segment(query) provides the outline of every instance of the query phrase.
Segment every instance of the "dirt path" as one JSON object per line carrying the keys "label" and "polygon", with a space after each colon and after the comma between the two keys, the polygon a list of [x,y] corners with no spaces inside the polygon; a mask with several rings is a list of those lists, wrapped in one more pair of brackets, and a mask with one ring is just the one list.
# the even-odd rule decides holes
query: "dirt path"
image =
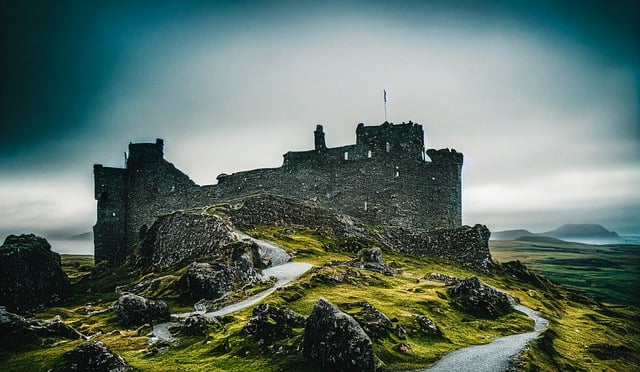
{"label": "dirt path", "polygon": [[535,321],[534,331],[525,333],[497,338],[488,344],[471,346],[454,351],[446,355],[430,368],[418,371],[438,371],[455,372],[459,371],[490,372],[502,372],[507,370],[509,365],[509,361],[521,354],[525,349],[528,343],[534,340],[548,325],[548,321],[540,316],[533,310],[527,307],[520,305],[515,305],[515,309],[524,313]]}

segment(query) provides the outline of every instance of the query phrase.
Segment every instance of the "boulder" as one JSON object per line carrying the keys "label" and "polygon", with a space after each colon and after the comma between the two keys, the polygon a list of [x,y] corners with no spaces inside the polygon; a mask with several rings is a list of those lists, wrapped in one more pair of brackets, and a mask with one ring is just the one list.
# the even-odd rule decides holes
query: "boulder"
{"label": "boulder", "polygon": [[183,296],[194,300],[205,299],[217,299],[233,291],[236,278],[233,268],[229,265],[222,263],[197,263],[195,262],[190,264],[188,270],[180,279],[178,283],[178,290]]}
{"label": "boulder", "polygon": [[381,249],[377,247],[371,248],[365,248],[359,251],[358,255],[364,263],[373,263],[384,264],[384,261],[382,257],[382,253]]}
{"label": "boulder", "polygon": [[156,300],[152,300],[130,293],[124,293],[118,300],[117,309],[118,307],[118,315],[122,324],[126,326],[137,326],[147,323],[151,324],[170,320],[170,315],[168,307],[164,301]]}
{"label": "boulder", "polygon": [[71,339],[76,339],[86,337],[73,328],[62,321],[59,316],[49,320],[31,319],[24,318],[23,316],[9,312],[5,307],[0,306],[0,349],[10,350],[11,349],[18,349],[30,344],[39,343],[41,338],[50,337],[61,337]]}
{"label": "boulder", "polygon": [[425,336],[438,337],[442,336],[442,332],[433,321],[429,318],[423,315],[419,314],[411,314],[416,323],[418,327],[415,330]]}
{"label": "boulder", "polygon": [[203,314],[195,313],[185,318],[182,326],[180,332],[185,335],[194,336],[205,336],[207,333],[207,322]]}
{"label": "boulder", "polygon": [[404,338],[404,331],[400,326],[395,327],[389,318],[383,313],[372,305],[366,302],[360,302],[356,303],[340,305],[344,308],[349,309],[349,312],[369,336],[373,338],[382,338],[387,337],[391,334],[395,334],[399,337]]}
{"label": "boulder", "polygon": [[294,335],[292,328],[301,328],[305,326],[306,318],[300,314],[290,310],[277,307],[267,304],[259,304],[253,310],[252,316],[243,330],[261,344],[271,345],[274,341],[288,338]]}
{"label": "boulder", "polygon": [[319,297],[307,321],[304,334],[303,355],[325,369],[335,371],[375,371],[374,353],[372,343],[370,339],[354,318],[341,311],[328,301]]}
{"label": "boulder", "polygon": [[460,278],[441,273],[430,273],[432,274],[425,275],[424,279],[432,281],[444,283],[447,286],[455,285],[459,283],[464,279]]}
{"label": "boulder", "polygon": [[102,342],[90,341],[86,341],[74,349],[66,353],[62,357],[64,364],[60,370],[69,371],[96,372],[121,372],[133,370],[124,359],[124,358],[108,349]]}
{"label": "boulder", "polygon": [[203,262],[221,259],[225,260],[230,257],[230,243],[236,241],[236,237],[231,226],[220,217],[215,215],[197,214],[182,212],[176,212],[159,217],[148,230],[141,244],[139,264],[142,269],[148,272],[155,271],[160,271],[179,264],[185,264],[196,261]]}
{"label": "boulder", "polygon": [[7,310],[20,314],[27,315],[39,307],[57,303],[71,293],[71,288],[67,277],[61,267],[60,255],[51,251],[51,247],[46,239],[30,234],[25,234],[18,236],[9,234],[0,248],[0,276],[2,280],[0,284],[0,305],[6,306]]}
{"label": "boulder", "polygon": [[368,270],[375,271],[381,273],[385,275],[393,276],[395,274],[395,270],[385,263],[382,257],[382,250],[378,247],[371,248],[367,248],[361,249],[358,253],[358,258],[362,263],[362,267]]}
{"label": "boulder", "polygon": [[481,283],[479,279],[475,276],[463,280],[453,287],[449,289],[449,294],[453,300],[453,304],[461,310],[475,316],[480,317],[494,319],[513,311],[512,305],[513,301],[509,295],[485,284]]}

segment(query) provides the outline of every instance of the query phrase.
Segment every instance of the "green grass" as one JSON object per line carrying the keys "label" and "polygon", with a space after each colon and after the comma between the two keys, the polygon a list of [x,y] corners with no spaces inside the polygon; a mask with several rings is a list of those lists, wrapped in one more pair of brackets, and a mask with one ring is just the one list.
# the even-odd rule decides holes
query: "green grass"
{"label": "green grass", "polygon": [[[538,287],[521,281],[498,269],[482,276],[451,261],[400,254],[385,250],[383,259],[403,272],[392,277],[370,271],[352,268],[355,278],[351,282],[327,284],[314,279],[314,275],[320,273],[332,274],[341,267],[319,267],[327,261],[354,259],[357,245],[371,243],[340,241],[331,236],[297,226],[292,234],[283,234],[281,227],[260,226],[246,233],[274,241],[294,255],[296,261],[312,262],[316,267],[268,297],[263,301],[308,315],[318,297],[324,297],[348,313],[356,314],[358,309],[347,305],[366,300],[408,331],[412,328],[412,314],[422,314],[432,319],[443,332],[443,337],[427,337],[412,332],[403,340],[392,334],[371,338],[381,367],[394,370],[410,370],[430,365],[448,352],[469,345],[489,342],[496,337],[531,330],[532,321],[517,311],[496,320],[481,319],[462,313],[450,305],[446,288],[440,283],[424,280],[426,274],[438,272],[460,277],[479,276],[482,281],[508,292],[525,305],[538,310],[551,322],[549,331],[522,356],[521,367],[526,370],[635,370],[640,364],[636,352],[609,360],[599,358],[594,352],[594,345],[607,344],[638,350],[640,346],[638,339],[640,318],[636,307],[602,305],[557,286]],[[159,371],[245,371],[252,370],[269,371],[292,370],[316,371],[315,367],[302,357],[303,328],[295,328],[293,337],[266,346],[258,343],[241,330],[251,317],[252,307],[225,316],[222,327],[210,327],[208,337],[180,337],[180,343],[164,354],[150,355],[147,344],[152,329],[149,325],[129,329],[120,325],[115,311],[93,316],[86,315],[87,303],[94,310],[109,307],[118,296],[110,290],[116,283],[141,280],[146,277],[125,268],[111,272],[91,275],[79,270],[84,264],[72,264],[87,259],[63,256],[65,271],[76,274],[79,279],[74,281],[75,296],[63,306],[51,308],[37,315],[42,319],[59,315],[67,322],[120,354],[136,369]],[[53,339],[34,349],[23,350],[18,353],[0,352],[0,363],[6,371],[24,370],[26,364],[33,371],[44,371],[58,363],[61,355],[78,345],[79,341]],[[172,312],[184,311],[186,305],[173,300],[171,280],[163,281],[148,294],[167,299]],[[533,257],[520,251],[503,250],[496,257],[521,257],[525,262]],[[171,274],[177,278],[185,268],[145,276],[156,277]],[[562,259],[575,259],[576,251],[567,251]],[[400,344],[412,350],[411,355],[398,351]],[[350,253],[340,252],[336,248],[345,249]],[[247,289],[252,293],[262,288]],[[540,260],[549,256],[535,256]]]}
{"label": "green grass", "polygon": [[493,257],[501,262],[520,260],[529,268],[559,283],[585,291],[601,302],[640,306],[640,246],[630,245],[591,245],[572,243],[536,243],[516,241],[490,241],[490,248]]}

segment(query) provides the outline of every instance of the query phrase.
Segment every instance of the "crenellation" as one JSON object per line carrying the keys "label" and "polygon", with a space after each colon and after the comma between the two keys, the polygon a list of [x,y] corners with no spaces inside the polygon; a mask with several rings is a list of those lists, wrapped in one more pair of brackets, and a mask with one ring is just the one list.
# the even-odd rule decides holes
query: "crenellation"
{"label": "crenellation", "polygon": [[[125,260],[143,231],[159,216],[176,210],[201,207],[257,193],[268,193],[309,200],[358,218],[368,224],[426,228],[456,227],[461,225],[461,180],[462,154],[448,149],[426,151],[430,161],[426,160],[424,148],[424,132],[421,125],[411,122],[400,124],[384,123],[379,126],[357,125],[356,144],[331,148],[326,146],[323,127],[319,124],[314,132],[314,150],[289,152],[283,155],[282,167],[259,169],[219,175],[215,185],[198,186],[183,173],[163,158],[163,142],[160,138],[153,144],[129,144],[129,155],[125,169],[95,166],[96,198],[98,202],[98,219],[94,229],[97,233],[95,240],[97,262],[107,259],[115,265]],[[120,195],[104,204],[100,198],[103,188]],[[109,214],[115,213],[121,219],[114,219]]]}

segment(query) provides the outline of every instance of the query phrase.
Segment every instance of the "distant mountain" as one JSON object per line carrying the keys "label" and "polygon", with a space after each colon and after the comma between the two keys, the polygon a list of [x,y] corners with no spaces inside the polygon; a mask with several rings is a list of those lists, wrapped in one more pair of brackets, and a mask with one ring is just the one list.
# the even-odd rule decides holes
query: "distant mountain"
{"label": "distant mountain", "polygon": [[513,230],[508,230],[493,232],[491,234],[490,239],[495,240],[515,240],[522,237],[529,236],[534,236],[537,234],[532,233],[527,230],[521,229],[517,229]]}
{"label": "distant mountain", "polygon": [[79,234],[68,237],[67,240],[78,241],[92,241],[93,239],[93,232],[86,232]]}
{"label": "distant mountain", "polygon": [[616,232],[610,231],[598,224],[566,224],[554,230],[541,233],[533,233],[523,229],[508,230],[502,231],[492,232],[491,237],[492,240],[512,240],[546,242],[550,243],[571,242],[575,242],[589,244],[625,244],[625,239],[621,238]]}
{"label": "distant mountain", "polygon": [[605,228],[601,225],[597,224],[566,224],[554,230],[542,233],[541,235],[549,236],[560,239],[577,237],[582,238],[609,239],[618,239],[620,238],[618,234]]}
{"label": "distant mountain", "polygon": [[563,244],[569,243],[566,241],[555,238],[546,236],[530,235],[526,235],[528,236],[522,236],[511,240],[522,241],[533,242],[542,243]]}

